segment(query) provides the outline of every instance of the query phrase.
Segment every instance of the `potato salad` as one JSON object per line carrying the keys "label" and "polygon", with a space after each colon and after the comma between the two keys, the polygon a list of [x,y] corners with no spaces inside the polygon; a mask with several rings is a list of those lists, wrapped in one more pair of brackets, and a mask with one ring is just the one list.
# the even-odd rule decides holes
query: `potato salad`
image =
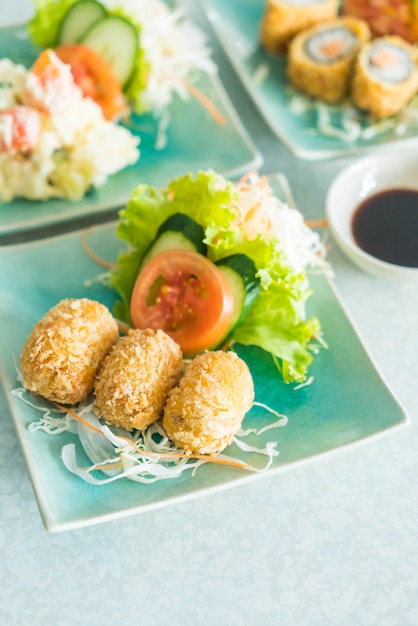
{"label": "potato salad", "polygon": [[77,200],[81,198],[92,188],[102,186],[110,176],[139,159],[138,140],[128,130],[105,118],[101,108],[91,97],[86,97],[74,81],[70,66],[62,62],[52,49],[46,49],[29,70],[7,59],[0,60],[0,202],[8,202],[17,197],[33,200],[44,200],[55,197]]}

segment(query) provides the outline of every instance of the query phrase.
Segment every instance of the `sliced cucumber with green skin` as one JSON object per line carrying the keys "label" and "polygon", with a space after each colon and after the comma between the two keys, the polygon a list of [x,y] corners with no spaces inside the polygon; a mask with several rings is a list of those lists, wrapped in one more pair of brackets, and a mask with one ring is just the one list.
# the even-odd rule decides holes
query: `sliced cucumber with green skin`
{"label": "sliced cucumber with green skin", "polygon": [[94,23],[81,39],[81,43],[93,49],[104,58],[113,70],[120,83],[123,88],[127,86],[135,70],[135,65],[139,45],[138,38],[138,32],[135,26],[128,20],[123,17],[114,15],[106,17]]}
{"label": "sliced cucumber with green skin", "polygon": [[206,255],[207,246],[203,241],[205,234],[203,227],[186,215],[181,213],[177,213],[172,215],[161,224],[153,241],[147,250],[143,258],[141,265],[142,267],[153,257],[157,254],[171,250],[185,250],[200,253],[198,254]]}
{"label": "sliced cucumber with green skin", "polygon": [[217,267],[221,270],[228,282],[232,291],[234,298],[234,313],[229,331],[229,333],[243,320],[252,306],[260,291],[260,281],[256,275],[257,271],[255,264],[250,258],[243,254],[234,254],[221,259],[216,263]]}
{"label": "sliced cucumber with green skin", "polygon": [[69,8],[61,23],[58,41],[59,45],[78,43],[81,39],[95,23],[106,17],[107,12],[104,6],[95,0],[80,0]]}

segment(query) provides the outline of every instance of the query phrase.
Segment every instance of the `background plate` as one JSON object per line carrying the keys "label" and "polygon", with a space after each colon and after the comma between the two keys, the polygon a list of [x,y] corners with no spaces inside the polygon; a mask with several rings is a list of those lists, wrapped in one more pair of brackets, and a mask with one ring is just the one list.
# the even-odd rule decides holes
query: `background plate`
{"label": "background plate", "polygon": [[[133,188],[141,182],[153,185],[166,184],[168,180],[183,174],[211,168],[229,177],[237,176],[251,169],[261,167],[262,158],[241,123],[222,85],[217,77],[202,74],[195,84],[213,103],[228,121],[223,127],[219,125],[195,99],[191,98],[186,102],[176,96],[170,108],[171,121],[167,131],[167,146],[160,151],[155,148],[156,124],[152,116],[135,117],[134,122],[137,130],[132,131],[141,136],[140,150],[141,154],[138,162],[109,178],[106,184],[76,203],[58,199],[36,202],[17,199],[10,203],[0,204],[0,234],[13,233],[58,223],[72,219],[97,214],[123,205],[129,197]],[[29,67],[39,53],[27,38],[24,26],[0,28],[0,58],[8,57]]]}
{"label": "background plate", "polygon": [[[388,143],[398,142],[399,144],[412,141],[416,136],[418,127],[407,129],[401,137],[391,130],[368,139],[360,139],[351,142],[311,132],[316,128],[316,112],[309,112],[303,115],[295,115],[289,109],[289,88],[285,73],[286,57],[274,57],[268,54],[261,48],[259,40],[259,29],[266,2],[259,0],[200,0],[201,5],[209,18],[219,39],[242,81],[270,127],[292,153],[303,159],[322,159],[340,155],[347,155],[366,150],[370,151],[385,148]],[[363,128],[367,128],[367,121],[365,116],[360,115]],[[328,111],[333,110],[324,104]],[[332,117],[340,118],[338,113]],[[265,78],[260,79],[261,72]]]}
{"label": "background plate", "polygon": [[[265,474],[253,474],[223,466],[203,465],[193,478],[189,473],[177,479],[146,485],[124,480],[101,486],[87,484],[66,470],[60,459],[61,446],[77,439],[69,433],[51,436],[39,431],[31,433],[27,429],[29,422],[39,419],[39,414],[10,393],[19,385],[16,379],[16,364],[27,336],[35,323],[57,302],[66,297],[88,297],[99,300],[111,308],[114,300],[114,293],[97,282],[90,282],[102,271],[83,251],[80,231],[39,242],[0,248],[0,327],[4,330],[0,335],[1,375],[13,419],[27,464],[44,524],[48,530],[58,531],[118,518],[222,489],[293,467],[349,445],[363,442],[408,423],[409,419],[376,370],[337,297],[331,284],[322,275],[311,278],[314,294],[309,301],[309,313],[317,315],[321,321],[329,348],[320,352],[316,357],[310,372],[315,378],[313,384],[296,390],[283,384],[268,355],[254,348],[242,348],[239,353],[247,362],[254,378],[257,400],[288,416],[290,422],[283,428],[267,432],[259,438],[264,442],[277,440],[280,454]],[[115,237],[115,224],[97,227],[89,235],[89,247],[103,259],[114,261],[122,245]],[[260,427],[270,422],[272,417],[259,408],[253,408],[245,419],[245,427]],[[285,191],[285,179],[279,177],[274,180]],[[243,456],[241,451],[233,449],[234,456]],[[83,454],[78,443],[78,455]]]}

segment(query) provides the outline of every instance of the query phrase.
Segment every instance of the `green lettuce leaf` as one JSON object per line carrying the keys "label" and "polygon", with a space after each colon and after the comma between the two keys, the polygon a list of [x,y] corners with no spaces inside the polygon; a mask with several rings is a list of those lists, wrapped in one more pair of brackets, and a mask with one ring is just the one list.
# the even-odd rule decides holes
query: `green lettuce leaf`
{"label": "green lettuce leaf", "polygon": [[35,8],[35,13],[33,17],[29,22],[27,26],[28,32],[31,39],[34,43],[42,48],[48,48],[58,46],[58,41],[61,23],[65,15],[71,6],[79,0],[32,0]]}
{"label": "green lettuce leaf", "polygon": [[314,317],[306,319],[306,302],[311,293],[305,274],[297,274],[289,267],[279,241],[275,239],[264,239],[260,236],[253,240],[246,240],[235,224],[236,212],[229,207],[239,197],[233,184],[214,172],[198,172],[194,179],[190,174],[172,181],[165,190],[160,190],[141,184],[134,191],[125,209],[121,211],[116,234],[129,245],[119,256],[117,266],[110,274],[110,284],[118,293],[121,299],[115,306],[115,316],[130,324],[129,306],[131,294],[145,253],[155,237],[159,226],[171,215],[179,212],[185,214],[204,227],[209,259],[214,261],[233,253],[244,253],[253,260],[257,268],[261,286],[260,293],[247,315],[228,337],[229,342],[258,346],[279,360],[283,378],[287,382],[304,382],[307,377],[307,370],[319,345],[315,338],[320,338],[321,330],[319,321]]}

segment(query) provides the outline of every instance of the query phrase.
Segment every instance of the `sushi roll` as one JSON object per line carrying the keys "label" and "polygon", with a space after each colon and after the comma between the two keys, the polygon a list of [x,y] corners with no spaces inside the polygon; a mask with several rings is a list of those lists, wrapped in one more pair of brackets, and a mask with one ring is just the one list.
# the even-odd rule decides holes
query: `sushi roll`
{"label": "sushi roll", "polygon": [[418,90],[417,50],[398,36],[387,36],[379,39],[375,39],[363,48],[356,61],[351,87],[353,104],[378,118],[384,118],[400,111]]}
{"label": "sushi roll", "polygon": [[338,4],[337,0],[267,0],[267,5],[261,23],[260,34],[261,42],[265,50],[273,54],[277,54],[285,52],[288,44],[293,37],[301,31],[314,25],[337,17],[338,8]]}
{"label": "sushi roll", "polygon": [[287,72],[290,83],[298,90],[329,103],[339,102],[348,96],[353,66],[362,46],[370,39],[370,30],[367,23],[356,18],[344,17],[310,28],[296,36],[291,43],[289,49]]}

